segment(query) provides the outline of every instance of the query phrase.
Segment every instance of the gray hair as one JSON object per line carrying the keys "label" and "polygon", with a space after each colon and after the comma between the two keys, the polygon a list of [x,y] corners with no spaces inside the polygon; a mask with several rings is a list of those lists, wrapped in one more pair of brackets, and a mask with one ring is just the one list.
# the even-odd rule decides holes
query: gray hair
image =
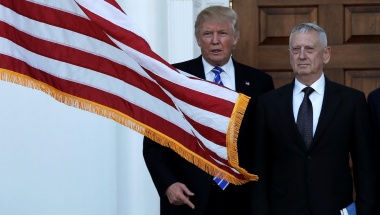
{"label": "gray hair", "polygon": [[199,32],[199,28],[201,24],[207,21],[220,20],[224,21],[228,21],[231,23],[233,31],[235,35],[235,36],[239,36],[239,31],[237,25],[237,21],[238,17],[235,11],[232,9],[228,7],[220,6],[211,6],[204,9],[199,13],[195,22],[195,27],[194,25],[195,30],[195,34],[196,36]]}
{"label": "gray hair", "polygon": [[316,31],[317,31],[320,41],[322,46],[325,47],[327,46],[327,37],[326,33],[323,28],[322,28],[316,24],[312,23],[302,23],[295,26],[291,32],[289,40],[289,47],[293,35],[295,32],[306,33],[307,33],[312,29]]}

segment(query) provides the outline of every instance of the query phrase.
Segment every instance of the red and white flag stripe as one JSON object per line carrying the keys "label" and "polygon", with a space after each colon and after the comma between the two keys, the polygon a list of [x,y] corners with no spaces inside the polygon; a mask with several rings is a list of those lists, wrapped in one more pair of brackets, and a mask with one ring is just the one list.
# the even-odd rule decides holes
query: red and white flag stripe
{"label": "red and white flag stripe", "polygon": [[249,98],[223,87],[188,75],[177,70],[151,50],[141,31],[137,27],[121,9],[114,0],[67,0],[63,1],[47,0],[0,0],[0,74],[1,79],[44,91],[61,102],[110,118],[139,132],[172,149],[188,160],[211,174],[223,178],[232,183],[239,184],[252,180],[256,180],[257,176],[248,173],[238,165],[237,149],[236,142],[239,128]]}

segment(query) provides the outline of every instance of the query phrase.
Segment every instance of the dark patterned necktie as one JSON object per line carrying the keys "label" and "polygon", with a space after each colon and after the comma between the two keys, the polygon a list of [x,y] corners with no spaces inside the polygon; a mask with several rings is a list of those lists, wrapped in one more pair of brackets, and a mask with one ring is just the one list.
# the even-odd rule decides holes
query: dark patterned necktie
{"label": "dark patterned necktie", "polygon": [[222,68],[218,67],[216,67],[211,70],[215,75],[214,80],[213,78],[213,82],[217,83],[218,84],[223,85],[223,83],[221,79],[220,73],[223,71]]}
{"label": "dark patterned necktie", "polygon": [[314,89],[310,87],[306,87],[302,90],[305,94],[303,100],[300,106],[297,118],[297,125],[300,133],[304,140],[307,150],[308,148],[309,151],[313,136],[313,109],[312,104],[309,98],[310,94],[315,91],[314,90]]}

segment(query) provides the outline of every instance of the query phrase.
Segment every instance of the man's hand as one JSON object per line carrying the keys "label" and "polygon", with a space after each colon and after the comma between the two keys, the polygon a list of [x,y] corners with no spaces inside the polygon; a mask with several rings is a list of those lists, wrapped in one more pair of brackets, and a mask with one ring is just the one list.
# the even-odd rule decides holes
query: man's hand
{"label": "man's hand", "polygon": [[182,205],[186,204],[187,205],[193,209],[195,208],[194,204],[189,200],[190,196],[194,196],[194,193],[193,193],[183,184],[179,182],[177,182],[168,187],[170,188],[166,189],[166,194],[168,198],[170,203],[174,205]]}

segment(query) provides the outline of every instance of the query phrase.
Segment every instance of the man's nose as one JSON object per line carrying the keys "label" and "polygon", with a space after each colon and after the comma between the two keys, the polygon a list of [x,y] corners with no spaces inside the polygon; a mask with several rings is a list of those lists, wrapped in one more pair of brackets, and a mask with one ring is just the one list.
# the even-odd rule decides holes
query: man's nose
{"label": "man's nose", "polygon": [[214,33],[212,36],[212,43],[218,43],[219,41],[219,37],[217,33]]}
{"label": "man's nose", "polygon": [[301,59],[305,59],[305,55],[306,57],[305,53],[306,49],[305,48],[301,48],[299,55],[300,60]]}

